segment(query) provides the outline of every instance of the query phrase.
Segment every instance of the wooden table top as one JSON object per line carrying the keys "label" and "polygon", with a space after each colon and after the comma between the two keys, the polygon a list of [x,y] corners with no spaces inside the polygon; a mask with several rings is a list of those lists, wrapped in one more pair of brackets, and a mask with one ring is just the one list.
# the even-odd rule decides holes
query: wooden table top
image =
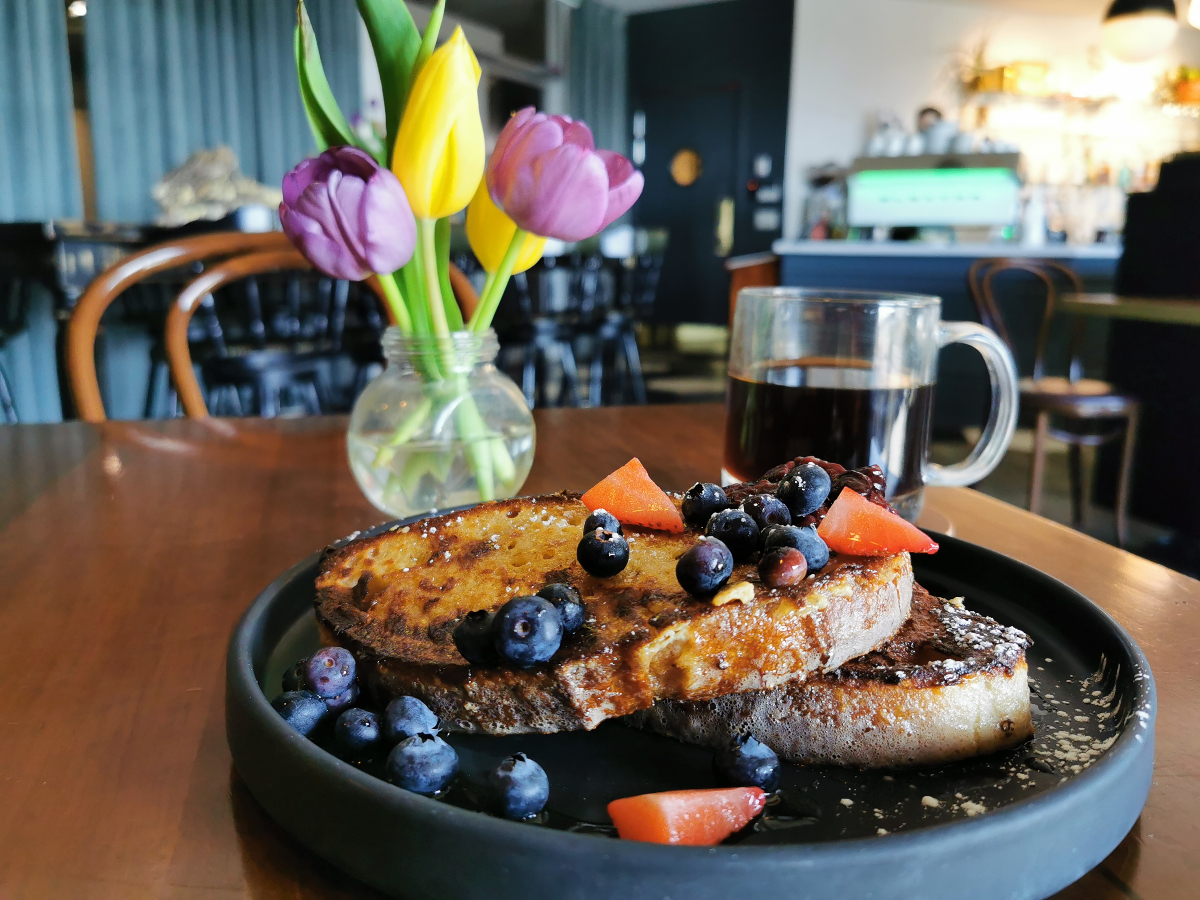
{"label": "wooden table top", "polygon": [[1063,311],[1074,314],[1111,318],[1200,326],[1200,300],[1183,298],[1151,298],[1101,293],[1065,294],[1057,306]]}
{"label": "wooden table top", "polygon": [[[223,661],[229,632],[251,599],[284,569],[337,537],[383,519],[359,494],[346,465],[343,419],[223,420],[0,427],[0,611],[8,649],[0,711],[0,898],[364,898],[377,896],[300,849],[261,811],[231,768],[223,724]],[[1194,898],[1200,878],[1200,701],[1196,644],[1200,639],[1200,583],[967,489],[932,489],[928,503],[950,519],[960,536],[1019,558],[1066,581],[1107,608],[1131,633],[1148,655],[1158,685],[1157,766],[1148,804],[1135,830],[1105,862],[1059,896],[1065,898]],[[719,475],[722,411],[717,405],[538,412],[538,456],[525,490],[584,489],[636,454],[663,487],[677,489]]]}

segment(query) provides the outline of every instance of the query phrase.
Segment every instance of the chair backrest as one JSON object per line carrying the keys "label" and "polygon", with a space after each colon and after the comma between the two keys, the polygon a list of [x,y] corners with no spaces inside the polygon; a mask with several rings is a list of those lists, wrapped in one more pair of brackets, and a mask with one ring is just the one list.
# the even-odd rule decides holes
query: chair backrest
{"label": "chair backrest", "polygon": [[[210,414],[193,367],[188,336],[190,320],[198,308],[217,291],[235,282],[266,273],[311,270],[311,264],[289,244],[286,249],[274,249],[232,257],[213,265],[186,285],[172,306],[166,322],[165,339],[167,361],[184,411],[190,418],[206,418]],[[468,279],[452,264],[450,270],[452,288],[455,292],[455,298],[466,319],[478,304],[478,298]],[[382,296],[377,280],[373,278],[369,280],[370,286]]]}
{"label": "chair backrest", "polygon": [[[94,345],[99,323],[104,312],[122,292],[153,275],[192,264],[226,260],[242,255],[278,254],[272,259],[293,261],[294,248],[282,232],[253,233],[225,232],[170,241],[147,248],[116,263],[95,279],[79,299],[68,325],[66,352],[68,374],[79,417],[92,423],[106,420],[95,367]],[[468,280],[451,265],[450,279],[457,300],[466,318],[479,302]],[[253,272],[243,266],[244,276],[283,269],[306,270],[312,268],[301,259],[302,265],[274,266]],[[373,276],[366,282],[390,318],[384,292]],[[188,311],[188,318],[195,312],[194,304],[207,295],[201,295]]]}
{"label": "chair backrest", "polygon": [[[1033,277],[1044,289],[1044,303],[1035,351],[1032,376],[1036,381],[1045,375],[1046,352],[1057,303],[1058,289],[1056,278],[1067,282],[1076,293],[1082,293],[1083,287],[1081,279],[1072,269],[1053,260],[1030,258],[985,258],[974,261],[968,272],[968,287],[981,322],[996,332],[1015,354],[1013,340],[996,301],[996,278],[1005,272],[1020,272]],[[1069,353],[1068,378],[1073,384],[1082,377],[1081,355],[1084,323],[1079,317],[1073,317]]]}
{"label": "chair backrest", "polygon": [[252,234],[229,232],[180,239],[152,246],[121,260],[101,273],[82,294],[71,316],[66,335],[66,361],[71,388],[79,417],[85,421],[100,422],[106,419],[95,366],[94,348],[96,335],[103,313],[122,292],[153,275],[200,261],[242,253],[286,249],[292,245],[282,232]]}
{"label": "chair backrest", "polygon": [[286,249],[275,249],[235,256],[213,265],[186,285],[172,306],[167,318],[165,333],[166,356],[173,380],[185,413],[191,418],[206,418],[209,412],[193,368],[188,338],[188,326],[194,312],[208,296],[231,283],[269,272],[307,270],[312,267],[303,256],[289,244]]}
{"label": "chair backrest", "polygon": [[730,274],[729,317],[729,327],[733,326],[738,294],[745,287],[767,287],[778,286],[780,282],[780,257],[772,253],[760,253],[745,256],[731,257],[725,260],[724,267]]}

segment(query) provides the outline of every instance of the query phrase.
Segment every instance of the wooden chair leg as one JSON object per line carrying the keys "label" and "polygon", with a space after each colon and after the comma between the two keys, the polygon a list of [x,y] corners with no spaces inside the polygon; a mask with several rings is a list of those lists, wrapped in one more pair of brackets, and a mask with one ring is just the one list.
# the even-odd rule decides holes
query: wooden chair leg
{"label": "wooden chair leg", "polygon": [[1130,410],[1123,444],[1122,457],[1116,502],[1116,529],[1118,546],[1124,548],[1127,540],[1127,520],[1130,486],[1139,414],[1139,408],[1135,405]]}
{"label": "wooden chair leg", "polygon": [[1030,512],[1037,514],[1040,506],[1040,501],[1043,488],[1045,471],[1045,445],[1049,429],[1049,412],[1039,412],[1036,426],[1029,486],[1029,493],[1028,506]]}
{"label": "wooden chair leg", "polygon": [[1069,488],[1071,503],[1071,520],[1073,528],[1080,531],[1084,530],[1084,493],[1082,457],[1082,446],[1072,443],[1068,447]]}

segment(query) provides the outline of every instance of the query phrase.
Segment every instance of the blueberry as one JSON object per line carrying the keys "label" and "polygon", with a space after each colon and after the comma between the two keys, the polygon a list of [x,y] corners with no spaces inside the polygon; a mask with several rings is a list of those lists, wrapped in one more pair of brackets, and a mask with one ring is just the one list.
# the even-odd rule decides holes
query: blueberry
{"label": "blueberry", "polygon": [[727,509],[730,505],[726,494],[722,488],[715,484],[697,482],[683,494],[682,505],[682,513],[687,524],[702,528],[714,513]]}
{"label": "blueberry", "polygon": [[537,596],[550,601],[558,611],[562,620],[563,631],[568,634],[575,631],[583,624],[585,617],[585,609],[580,594],[572,586],[565,584],[550,584],[539,591]]}
{"label": "blueberry", "polygon": [[606,510],[602,509],[594,510],[585,521],[583,532],[587,535],[599,528],[619,534],[623,534],[623,529],[618,519]]}
{"label": "blueberry", "polygon": [[759,527],[748,514],[738,509],[728,509],[713,514],[706,525],[705,534],[721,541],[730,549],[736,562],[746,562],[758,547]]}
{"label": "blueberry", "polygon": [[781,529],[795,526],[784,526],[772,525],[761,529],[759,535],[759,549],[764,550],[769,547],[777,545],[771,543],[772,537],[777,532],[781,531]]}
{"label": "blueberry", "polygon": [[358,708],[349,708],[342,712],[337,719],[334,728],[335,745],[344,756],[355,758],[366,756],[381,745],[381,729],[377,714]]}
{"label": "blueberry", "polygon": [[495,647],[501,658],[524,668],[548,661],[560,647],[563,634],[562,618],[553,604],[542,597],[520,596],[510,600],[497,612],[493,632]]}
{"label": "blueberry", "polygon": [[733,787],[749,787],[756,786],[768,792],[776,790],[779,786],[780,770],[779,759],[773,750],[753,737],[744,735],[735,737],[730,743],[716,751],[713,758],[713,771],[720,784]]}
{"label": "blueberry", "polygon": [[390,745],[421,733],[436,733],[439,723],[437,716],[420,699],[410,696],[403,696],[390,701],[385,710],[383,720],[383,736]]}
{"label": "blueberry", "polygon": [[734,558],[728,547],[720,539],[703,537],[679,558],[676,568],[676,577],[682,587],[691,595],[702,596],[714,593],[728,581],[734,567]]}
{"label": "blueberry", "polygon": [[775,496],[770,494],[761,494],[752,496],[744,501],[741,506],[742,510],[753,519],[760,529],[778,525],[790,525],[792,521],[791,515],[787,506]]}
{"label": "blueberry", "polygon": [[326,647],[314,654],[308,661],[306,672],[306,678],[309,689],[323,698],[335,697],[345,691],[355,679],[356,665],[353,657],[350,652],[340,647]]}
{"label": "blueberry", "polygon": [[334,697],[324,699],[327,709],[332,713],[339,713],[353,706],[357,701],[360,694],[360,690],[357,684],[351,684],[347,689],[340,694]]}
{"label": "blueberry", "polygon": [[459,759],[454,749],[440,737],[432,734],[422,733],[407,738],[393,748],[386,761],[386,775],[391,783],[406,790],[422,794],[434,794],[446,788],[459,771]]}
{"label": "blueberry", "polygon": [[810,514],[821,507],[829,496],[832,482],[827,472],[815,463],[805,463],[796,467],[781,481],[777,490],[777,496],[788,508],[794,520]]}
{"label": "blueberry", "polygon": [[286,722],[303,735],[309,735],[327,714],[327,708],[322,699],[310,691],[301,690],[284,692],[272,700],[272,706]]}
{"label": "blueberry", "polygon": [[489,784],[495,792],[502,813],[506,818],[519,820],[535,815],[543,809],[549,797],[549,781],[545,772],[539,764],[527,758],[524,753],[517,753],[501,763],[488,777]]}
{"label": "blueberry", "polygon": [[764,549],[779,547],[792,547],[799,550],[805,556],[808,572],[817,572],[829,562],[829,550],[814,526],[801,527],[795,526],[775,526],[764,541]]}
{"label": "blueberry", "polygon": [[291,667],[284,672],[282,678],[282,690],[286,692],[302,690],[306,690],[306,677],[308,659],[306,658],[298,661]]}
{"label": "blueberry", "polygon": [[758,571],[763,583],[772,588],[784,587],[794,585],[802,581],[807,573],[807,562],[801,551],[793,547],[781,546],[765,550],[759,562]]}
{"label": "blueberry", "polygon": [[494,648],[492,636],[494,613],[488,610],[479,610],[468,613],[455,628],[452,635],[455,646],[468,663],[479,665],[495,665],[498,661]]}
{"label": "blueberry", "polygon": [[602,528],[598,528],[584,535],[577,549],[577,559],[584,570],[595,577],[611,577],[623,571],[629,560],[629,545],[622,535]]}

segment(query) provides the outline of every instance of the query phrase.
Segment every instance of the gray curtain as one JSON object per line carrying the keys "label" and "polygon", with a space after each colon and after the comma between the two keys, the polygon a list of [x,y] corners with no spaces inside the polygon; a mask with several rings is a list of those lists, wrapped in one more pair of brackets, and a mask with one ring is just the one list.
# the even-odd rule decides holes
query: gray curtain
{"label": "gray curtain", "polygon": [[626,114],[627,90],[627,45],[626,14],[592,0],[583,0],[582,5],[571,13],[571,44],[569,74],[569,112],[573,117],[585,120],[593,131],[598,147],[629,154],[629,125]]}
{"label": "gray curtain", "polygon": [[[61,422],[62,414],[55,350],[56,323],[54,317],[54,299],[47,287],[35,282],[24,282],[17,288],[27,292],[28,310],[26,328],[5,340],[0,340],[0,365],[9,386],[19,422],[27,423]],[[8,283],[2,289],[12,290],[15,285]]]}
{"label": "gray curtain", "polygon": [[[104,0],[90,4],[87,19],[87,72],[99,218],[110,221],[150,222],[158,211],[149,191],[164,173],[184,162],[194,151],[227,143],[238,155],[244,175],[277,187],[286,171],[316,150],[298,95],[292,50],[296,0]],[[360,110],[358,15],[352,0],[308,0],[307,6],[315,27],[329,84],[348,118]]]}
{"label": "gray curtain", "polygon": [[0,0],[0,221],[42,221],[57,218],[80,218],[81,208],[64,4],[61,0]]}

